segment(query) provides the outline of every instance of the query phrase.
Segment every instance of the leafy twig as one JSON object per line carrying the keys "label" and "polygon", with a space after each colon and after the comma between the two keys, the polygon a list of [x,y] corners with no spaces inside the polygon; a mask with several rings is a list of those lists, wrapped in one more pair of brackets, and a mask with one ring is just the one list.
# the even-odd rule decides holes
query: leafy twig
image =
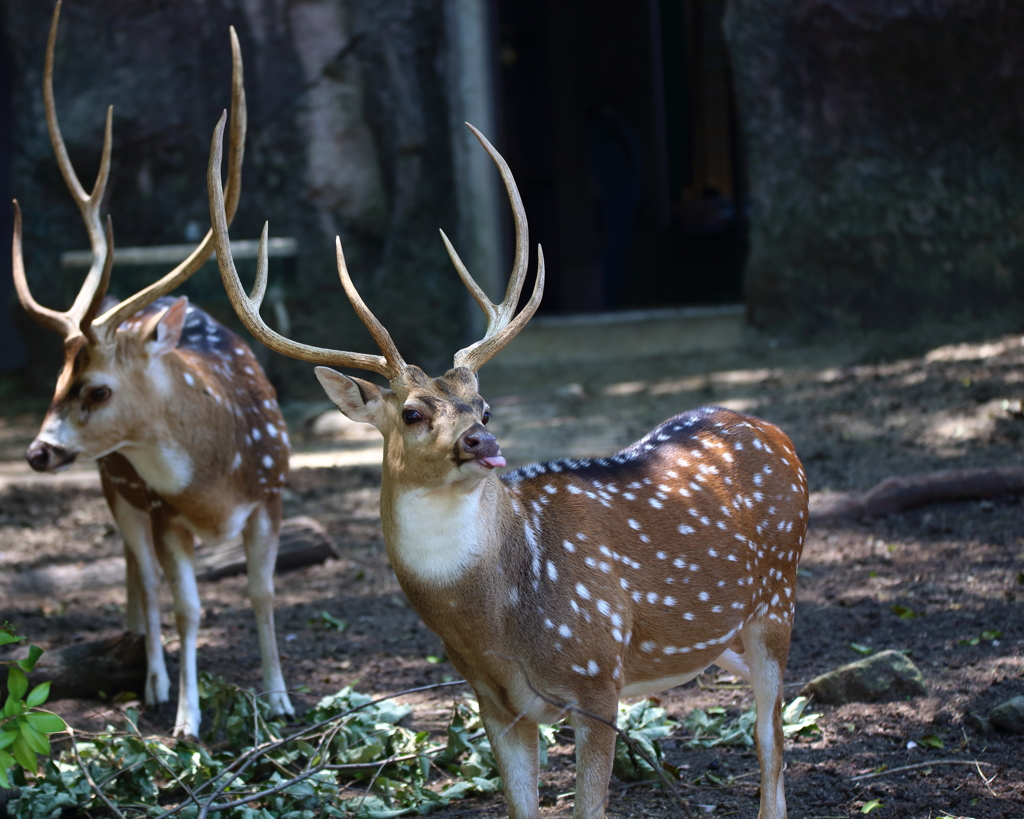
{"label": "leafy twig", "polygon": [[[210,813],[245,804],[254,800],[270,796],[308,779],[323,770],[333,769],[325,765],[318,766],[274,787],[232,802],[215,804],[216,801],[233,782],[243,775],[256,760],[294,740],[312,735],[325,728],[332,727],[347,717],[385,701],[401,696],[465,684],[465,680],[457,680],[412,688],[377,698],[309,726],[287,737],[258,745],[239,757],[230,765],[195,790],[197,794],[210,787],[226,776],[225,780],[217,785],[214,793],[204,802],[197,819],[204,819]],[[169,819],[181,811],[187,803],[183,803],[158,815],[155,819]]]}
{"label": "leafy twig", "polygon": [[71,739],[71,748],[77,764],[93,791],[98,797],[118,819],[127,819],[124,815],[103,792],[101,788],[97,785],[80,756],[74,736],[74,730],[68,725],[67,730]]}

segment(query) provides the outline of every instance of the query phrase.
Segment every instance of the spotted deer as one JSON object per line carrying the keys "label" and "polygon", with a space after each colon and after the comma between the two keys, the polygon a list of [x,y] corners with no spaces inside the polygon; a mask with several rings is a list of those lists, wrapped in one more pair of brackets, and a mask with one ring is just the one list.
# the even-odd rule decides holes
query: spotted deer
{"label": "spotted deer", "polygon": [[[180,650],[180,688],[174,731],[180,735],[198,735],[200,723],[196,644],[201,611],[193,565],[194,537],[213,543],[242,533],[247,560],[249,596],[255,613],[263,659],[263,683],[274,714],[294,714],[282,676],[274,631],[273,576],[281,514],[281,492],[288,468],[289,442],[274,391],[246,343],[184,299],[163,296],[201,267],[213,250],[212,233],[175,270],[123,302],[106,298],[114,252],[110,218],[104,230],[99,213],[110,166],[112,109],[108,109],[100,170],[92,193],[86,194],[68,158],[58,124],[52,90],[54,48],[60,9],[57,3],[47,46],[44,86],[45,112],[58,164],[86,223],[93,255],[92,266],[71,308],[63,313],[37,304],[28,287],[21,245],[21,212],[15,201],[13,268],[18,299],[32,318],[64,337],[64,362],[48,412],[26,456],[35,471],[56,473],[79,459],[97,459],[103,492],[126,543],[128,629],[145,635],[147,660],[146,703],[155,704],[169,700],[170,685],[161,642],[158,563],[172,590]],[[241,56],[236,35],[232,29],[233,72],[230,153],[225,194],[229,219],[234,215],[239,197],[246,119]]]}
{"label": "spotted deer", "polygon": [[760,819],[781,819],[786,813],[783,779],[782,683],[794,614],[794,588],[807,520],[807,483],[788,436],[765,421],[720,408],[697,409],[671,418],[633,445],[608,458],[555,460],[497,474],[506,463],[496,438],[487,428],[490,409],[478,389],[478,370],[520,331],[537,309],[544,285],[544,260],[539,246],[536,285],[523,311],[515,314],[528,264],[528,225],[516,185],[504,160],[475,128],[474,133],[500,169],[514,213],[517,235],[514,267],[503,303],[494,306],[479,288],[442,232],[442,237],[460,277],[488,318],[485,337],[455,354],[453,368],[436,379],[404,361],[386,330],[367,308],[350,280],[339,239],[335,245],[340,280],[355,310],[377,343],[382,356],[309,347],[275,333],[258,313],[267,282],[267,254],[260,253],[253,296],[245,296],[232,261],[222,194],[219,185],[223,119],[213,138],[208,183],[218,262],[232,305],[251,332],[273,350],[308,362],[369,370],[386,378],[388,388],[320,366],[314,371],[329,397],[349,419],[374,425],[384,437],[381,515],[389,559],[412,606],[443,641],[449,659],[474,687],[503,781],[511,818],[538,817],[538,724],[572,716],[577,756],[576,819],[602,818],[615,745],[614,722],[620,697],[646,696],[683,683],[715,664],[751,682],[757,709],[756,731],[761,773]]}

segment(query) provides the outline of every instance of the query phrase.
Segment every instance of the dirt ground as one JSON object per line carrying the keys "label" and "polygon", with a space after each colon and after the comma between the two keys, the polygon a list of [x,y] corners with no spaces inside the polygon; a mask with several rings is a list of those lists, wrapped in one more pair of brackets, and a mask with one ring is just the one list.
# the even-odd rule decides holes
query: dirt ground
{"label": "dirt ground", "polygon": [[[803,560],[791,657],[785,676],[788,698],[815,675],[859,657],[850,644],[905,651],[924,673],[931,693],[908,701],[821,707],[820,735],[786,742],[786,788],[792,818],[858,817],[866,802],[880,800],[875,817],[1024,817],[1024,736],[980,733],[969,718],[1024,692],[1024,501],[1010,497],[934,505],[881,519],[812,521]],[[944,346],[937,339],[875,338],[817,348],[784,347],[756,341],[741,350],[708,355],[516,369],[496,362],[483,371],[483,390],[492,402],[492,427],[512,465],[558,457],[610,454],[678,411],[710,403],[729,406],[776,422],[793,437],[814,491],[812,510],[837,493],[867,489],[886,477],[955,467],[1018,465],[1024,433],[1024,338],[1018,335]],[[440,644],[409,607],[386,561],[377,510],[380,469],[376,433],[319,416],[315,405],[296,405],[289,413],[299,453],[286,496],[286,514],[318,518],[341,547],[342,558],[278,576],[277,614],[287,681],[309,690],[292,698],[305,705],[347,684],[377,695],[444,680],[456,673],[442,658]],[[119,556],[123,546],[88,469],[61,479],[28,477],[19,460],[39,421],[38,407],[0,417],[0,575]],[[1,599],[0,615],[45,649],[115,634],[123,627],[124,589],[118,587]],[[682,736],[667,743],[669,761],[681,768],[683,788],[698,814],[754,819],[757,814],[757,761],[752,751],[734,748],[691,751]],[[260,671],[255,626],[244,598],[243,577],[201,584],[204,612],[199,667],[242,685],[258,685]],[[736,714],[751,704],[750,690],[722,685],[724,675],[712,668],[696,681],[661,697],[672,715],[681,719],[693,707],[721,706]],[[651,785],[626,786],[612,780],[608,811],[612,818],[680,815],[667,793]],[[543,776],[543,816],[569,817],[572,804],[572,746],[558,745]],[[99,700],[55,702],[55,709],[81,728],[100,727],[124,705]],[[411,698],[414,725],[441,726],[458,691],[444,690]],[[503,816],[503,798],[456,802],[438,816]],[[177,649],[169,600],[165,600],[165,635],[173,666]],[[147,724],[154,732],[169,728],[169,713],[148,713]],[[322,611],[349,623],[344,633],[326,628]],[[920,742],[928,734],[941,739],[941,750]],[[889,771],[869,780],[854,778],[884,767]],[[300,465],[333,462],[354,465],[314,468]]]}

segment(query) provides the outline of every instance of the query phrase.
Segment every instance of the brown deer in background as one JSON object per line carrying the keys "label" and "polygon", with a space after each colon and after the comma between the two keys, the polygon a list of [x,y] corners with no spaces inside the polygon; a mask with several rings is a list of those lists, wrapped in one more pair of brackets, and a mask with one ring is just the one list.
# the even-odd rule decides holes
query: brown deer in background
{"label": "brown deer in background", "polygon": [[669,419],[638,442],[610,458],[550,461],[498,475],[494,469],[506,465],[497,440],[487,429],[489,407],[478,391],[477,371],[518,333],[537,309],[544,284],[544,262],[539,247],[536,287],[522,312],[515,314],[528,263],[528,220],[506,162],[474,128],[474,132],[499,167],[511,201],[517,233],[515,262],[505,299],[499,306],[489,302],[442,233],[455,267],[489,320],[485,338],[456,353],[453,369],[435,379],[402,359],[389,334],[363,303],[348,274],[339,239],[336,249],[340,280],[358,315],[382,350],[381,356],[313,348],[282,337],[264,324],[258,313],[267,281],[267,255],[261,251],[251,299],[242,289],[231,258],[220,176],[223,118],[214,136],[207,182],[221,276],[237,313],[253,334],[272,349],[304,361],[370,370],[387,378],[389,389],[318,366],[315,372],[329,397],[349,419],[372,424],[384,435],[381,513],[388,556],[413,607],[443,641],[448,657],[474,688],[505,787],[511,818],[538,817],[538,722],[554,722],[569,713],[574,723],[577,761],[575,819],[601,818],[614,756],[614,722],[620,697],[645,696],[684,683],[714,663],[751,682],[757,708],[756,735],[761,771],[760,819],[780,819],[786,815],[783,781],[782,682],[793,622],[795,581],[807,523],[807,483],[788,436],[769,423],[722,408],[698,409]]}
{"label": "brown deer in background", "polygon": [[[86,194],[68,158],[56,116],[52,86],[54,51],[60,6],[56,4],[46,52],[44,99],[49,131],[60,169],[86,223],[93,255],[92,266],[71,308],[64,313],[40,306],[30,294],[21,253],[21,211],[15,201],[13,252],[14,279],[20,302],[32,318],[64,337],[64,363],[48,413],[26,456],[33,470],[55,473],[79,459],[97,459],[105,496],[126,543],[129,630],[145,634],[147,658],[146,703],[167,702],[170,684],[162,652],[158,562],[172,589],[180,648],[180,691],[174,733],[197,736],[200,723],[196,644],[201,611],[192,561],[195,536],[212,543],[242,533],[248,564],[248,591],[256,616],[263,659],[263,683],[274,714],[293,714],[280,668],[273,619],[273,576],[281,515],[281,491],[288,471],[289,442],[275,394],[250,349],[241,339],[184,299],[161,298],[200,268],[213,252],[212,232],[175,270],[125,301],[110,306],[104,301],[114,257],[110,218],[103,229],[99,211],[110,166],[112,109],[108,110],[100,171],[91,194]],[[230,153],[226,187],[227,219],[233,218],[239,199],[246,120],[241,53],[232,28],[233,67]]]}

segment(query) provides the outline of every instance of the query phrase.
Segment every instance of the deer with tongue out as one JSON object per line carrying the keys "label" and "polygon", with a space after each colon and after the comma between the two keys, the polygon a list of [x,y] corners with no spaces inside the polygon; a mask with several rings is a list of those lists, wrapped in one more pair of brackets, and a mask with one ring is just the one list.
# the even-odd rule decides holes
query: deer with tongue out
{"label": "deer with tongue out", "polygon": [[760,819],[782,819],[786,814],[783,780],[782,683],[793,621],[796,572],[807,522],[807,483],[787,435],[765,421],[720,408],[703,408],[671,418],[632,446],[608,458],[553,460],[500,475],[494,470],[506,464],[495,437],[486,429],[489,407],[479,392],[477,370],[517,334],[537,309],[544,284],[544,261],[539,247],[535,290],[522,311],[515,314],[527,267],[527,222],[509,167],[482,136],[473,130],[498,166],[512,204],[517,236],[514,268],[504,302],[495,306],[478,287],[442,233],[456,270],[489,319],[485,338],[456,353],[452,370],[435,379],[403,360],[386,330],[365,305],[350,280],[339,240],[335,248],[342,287],[383,354],[350,353],[299,344],[271,330],[258,315],[267,276],[266,252],[261,250],[252,298],[245,296],[232,262],[219,180],[221,125],[213,139],[208,183],[219,267],[232,304],[252,334],[278,352],[315,364],[354,367],[384,375],[387,388],[319,366],[314,370],[329,397],[348,418],[374,425],[384,437],[381,515],[389,559],[413,607],[443,641],[449,658],[474,688],[502,777],[511,818],[538,817],[538,724],[572,716],[578,764],[574,819],[601,819],[614,755],[614,723],[620,696],[645,696],[688,681],[714,663],[750,681],[757,707],[756,738],[761,771]]}

